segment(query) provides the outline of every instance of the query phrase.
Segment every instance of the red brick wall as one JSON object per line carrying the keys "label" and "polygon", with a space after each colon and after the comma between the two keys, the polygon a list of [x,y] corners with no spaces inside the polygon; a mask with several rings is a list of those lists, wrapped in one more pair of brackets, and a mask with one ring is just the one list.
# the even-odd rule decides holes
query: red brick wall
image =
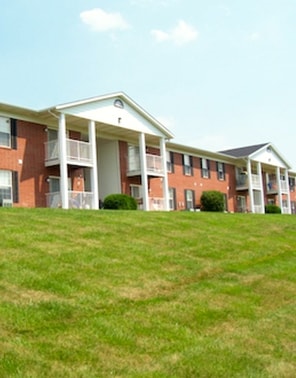
{"label": "red brick wall", "polygon": [[[218,190],[227,195],[228,203],[228,211],[234,211],[236,202],[235,179],[235,170],[234,166],[225,163],[225,180],[220,180],[217,178],[216,161],[210,161],[210,178],[201,178],[200,157],[193,157],[193,176],[187,176],[183,174],[182,153],[174,153],[174,173],[168,173],[169,187],[176,189],[176,196],[177,210],[185,209],[185,189],[194,190],[195,194],[195,199],[196,205],[200,205],[200,197],[203,191],[208,190]],[[130,194],[130,184],[141,184],[141,177],[132,177],[130,178],[126,176],[128,161],[128,143],[120,141],[119,143],[120,155],[120,162],[122,193]],[[149,197],[163,197],[163,182],[162,178],[156,177],[149,177],[148,179]],[[159,149],[146,146],[147,153],[155,154],[159,155]]]}
{"label": "red brick wall", "polygon": [[46,140],[46,134],[44,130],[44,126],[24,121],[17,120],[17,149],[0,148],[0,169],[4,169],[16,171],[18,172],[19,185],[19,202],[13,205],[17,207],[37,207],[46,205],[45,197],[46,187],[45,177],[46,171],[44,164],[45,153],[44,150],[44,143]]}
{"label": "red brick wall", "polygon": [[219,180],[217,176],[216,161],[210,160],[210,178],[203,178],[201,174],[200,161],[199,157],[192,157],[193,167],[193,175],[191,176],[184,175],[183,170],[182,157],[182,153],[174,153],[174,173],[168,173],[169,187],[176,189],[176,197],[177,209],[181,210],[186,208],[185,199],[185,190],[193,190],[195,193],[195,205],[200,205],[200,198],[203,191],[212,190],[217,190],[227,195],[228,201],[228,211],[234,211],[235,188],[235,184],[233,180],[234,174],[234,167],[225,163],[225,180]]}

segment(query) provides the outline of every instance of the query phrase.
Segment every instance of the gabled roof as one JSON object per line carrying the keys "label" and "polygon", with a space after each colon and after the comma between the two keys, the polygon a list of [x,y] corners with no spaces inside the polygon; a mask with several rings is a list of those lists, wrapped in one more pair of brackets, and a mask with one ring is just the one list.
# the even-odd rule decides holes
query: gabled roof
{"label": "gabled roof", "polygon": [[136,112],[153,125],[163,134],[164,134],[167,139],[170,139],[174,137],[172,133],[162,124],[133,100],[129,96],[123,92],[117,92],[108,94],[89,98],[76,101],[55,106],[48,109],[44,109],[43,112],[53,111],[62,112],[67,112],[68,109],[78,108],[82,106],[89,106],[87,107],[93,106],[97,103],[103,102],[104,100],[117,99],[121,99],[127,104]]}
{"label": "gabled roof", "polygon": [[234,157],[238,158],[242,158],[247,157],[251,155],[255,152],[268,145],[270,144],[268,143],[262,143],[264,144],[259,144],[255,145],[242,147],[238,148],[221,151],[218,152],[220,153]]}
{"label": "gabled roof", "polygon": [[238,159],[246,159],[248,158],[269,165],[280,166],[284,168],[290,169],[292,167],[289,163],[275,147],[272,143],[262,143],[264,144],[259,144],[221,151],[219,152],[226,155]]}

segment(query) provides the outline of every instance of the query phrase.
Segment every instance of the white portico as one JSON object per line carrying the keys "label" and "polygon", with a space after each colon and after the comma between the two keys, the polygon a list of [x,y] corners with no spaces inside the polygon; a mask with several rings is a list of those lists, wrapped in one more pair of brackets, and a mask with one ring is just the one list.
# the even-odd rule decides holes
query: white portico
{"label": "white portico", "polygon": [[259,145],[250,146],[221,152],[237,158],[236,175],[236,189],[239,194],[238,199],[242,202],[246,192],[249,200],[249,204],[248,208],[240,202],[241,211],[248,211],[254,213],[265,213],[265,205],[270,204],[276,204],[281,208],[281,212],[287,214],[291,214],[291,206],[288,171],[291,167],[271,143],[267,143]]}
{"label": "white portico", "polygon": [[[44,117],[48,117],[48,123],[53,122],[58,118],[58,138],[48,141],[46,145],[46,155],[45,166],[50,167],[58,164],[60,173],[60,189],[58,193],[61,207],[65,209],[71,207],[72,191],[69,187],[69,168],[74,167],[88,168],[88,191],[77,195],[87,198],[87,208],[98,209],[99,205],[99,198],[103,198],[109,194],[122,192],[122,157],[119,150],[119,142],[123,141],[131,146],[136,146],[138,153],[134,155],[134,163],[129,162],[126,174],[130,177],[138,175],[141,180],[141,186],[143,206],[143,210],[150,210],[149,199],[148,176],[161,177],[163,190],[163,209],[169,210],[168,181],[166,167],[166,140],[172,138],[172,134],[161,124],[123,93],[117,93],[62,105],[43,111]],[[160,152],[158,156],[146,154],[147,145],[157,148]],[[79,132],[83,138],[74,141],[69,135],[69,130]]]}

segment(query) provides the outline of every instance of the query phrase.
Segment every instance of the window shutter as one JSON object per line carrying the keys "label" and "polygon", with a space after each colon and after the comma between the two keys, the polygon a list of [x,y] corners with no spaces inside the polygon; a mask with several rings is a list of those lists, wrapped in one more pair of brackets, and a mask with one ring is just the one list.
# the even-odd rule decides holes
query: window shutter
{"label": "window shutter", "polygon": [[17,120],[15,119],[10,119],[11,129],[11,148],[13,149],[17,149]]}
{"label": "window shutter", "polygon": [[171,166],[171,172],[174,173],[174,153],[172,152],[170,152],[170,156]]}
{"label": "window shutter", "polygon": [[208,178],[212,177],[211,176],[210,167],[210,160],[207,160],[208,174]]}
{"label": "window shutter", "polygon": [[18,203],[19,201],[19,192],[18,177],[18,173],[17,171],[13,171],[12,174],[12,183],[13,201],[14,203]]}
{"label": "window shutter", "polygon": [[217,161],[216,164],[217,177],[218,181],[220,179],[219,174],[219,164]]}

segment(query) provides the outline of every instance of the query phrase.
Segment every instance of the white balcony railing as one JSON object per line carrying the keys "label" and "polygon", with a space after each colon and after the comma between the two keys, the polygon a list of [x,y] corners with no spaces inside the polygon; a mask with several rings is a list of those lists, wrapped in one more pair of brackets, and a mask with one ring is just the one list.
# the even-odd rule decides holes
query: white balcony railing
{"label": "white balcony railing", "polygon": [[[238,176],[236,182],[237,188],[243,187],[241,188],[247,188],[249,185],[249,177],[247,174],[243,174]],[[251,181],[253,189],[261,190],[261,188],[260,175],[256,174],[251,174]]]}
{"label": "white balcony railing", "polygon": [[[93,193],[91,192],[86,192],[68,191],[68,195],[69,199],[68,202],[68,207],[71,209],[92,209],[93,207]],[[51,192],[53,193],[48,193],[46,194],[47,200],[47,207],[54,208],[61,208],[62,206],[61,193],[59,192]]]}
{"label": "white balcony railing", "polygon": [[281,211],[283,215],[284,214],[290,214],[289,208],[287,207],[282,207]]}
{"label": "white balcony railing", "polygon": [[284,180],[280,180],[280,183],[281,191],[287,193],[289,192],[289,186],[288,182]]}
{"label": "white balcony railing", "polygon": [[[79,141],[71,139],[66,139],[66,147],[67,159],[69,162],[78,163],[84,164],[84,163],[88,164],[92,164],[91,153],[91,144],[87,142]],[[53,162],[59,160],[59,145],[58,140],[54,140],[45,143],[45,161],[48,163]]]}
{"label": "white balcony railing", "polygon": [[45,143],[45,161],[49,162],[52,161],[57,160],[59,157],[59,145],[57,140],[53,140]]}
{"label": "white balcony railing", "polygon": [[261,190],[261,188],[260,175],[254,174],[251,175],[252,179],[252,185],[253,189],[256,189]]}
{"label": "white balcony railing", "polygon": [[91,144],[87,142],[80,141],[69,139],[66,140],[67,146],[67,158],[72,161],[77,161],[82,162],[91,163]]}
{"label": "white balcony railing", "polygon": [[262,205],[254,205],[254,211],[257,215],[258,214],[264,213],[264,209]]}
{"label": "white balcony railing", "polygon": [[[151,174],[163,174],[163,159],[161,156],[149,154],[146,154],[146,160],[147,172]],[[140,156],[139,155],[129,156],[128,167],[128,174],[131,175],[135,174],[136,175],[140,174],[141,170],[140,160]]]}
{"label": "white balcony railing", "polygon": [[[278,192],[278,185],[276,180],[269,180],[267,184],[267,192],[271,193],[275,193]],[[280,186],[281,192],[286,193],[290,192],[289,191],[289,186],[288,182],[284,180],[280,180]]]}
{"label": "white balcony railing", "polygon": [[164,198],[158,198],[152,197],[154,198],[149,197],[149,210],[154,211],[164,210]]}
{"label": "white balcony railing", "polygon": [[163,169],[162,162],[163,160],[161,156],[155,155],[146,154],[146,158],[147,170],[150,172],[161,173],[161,174],[163,173]]}

